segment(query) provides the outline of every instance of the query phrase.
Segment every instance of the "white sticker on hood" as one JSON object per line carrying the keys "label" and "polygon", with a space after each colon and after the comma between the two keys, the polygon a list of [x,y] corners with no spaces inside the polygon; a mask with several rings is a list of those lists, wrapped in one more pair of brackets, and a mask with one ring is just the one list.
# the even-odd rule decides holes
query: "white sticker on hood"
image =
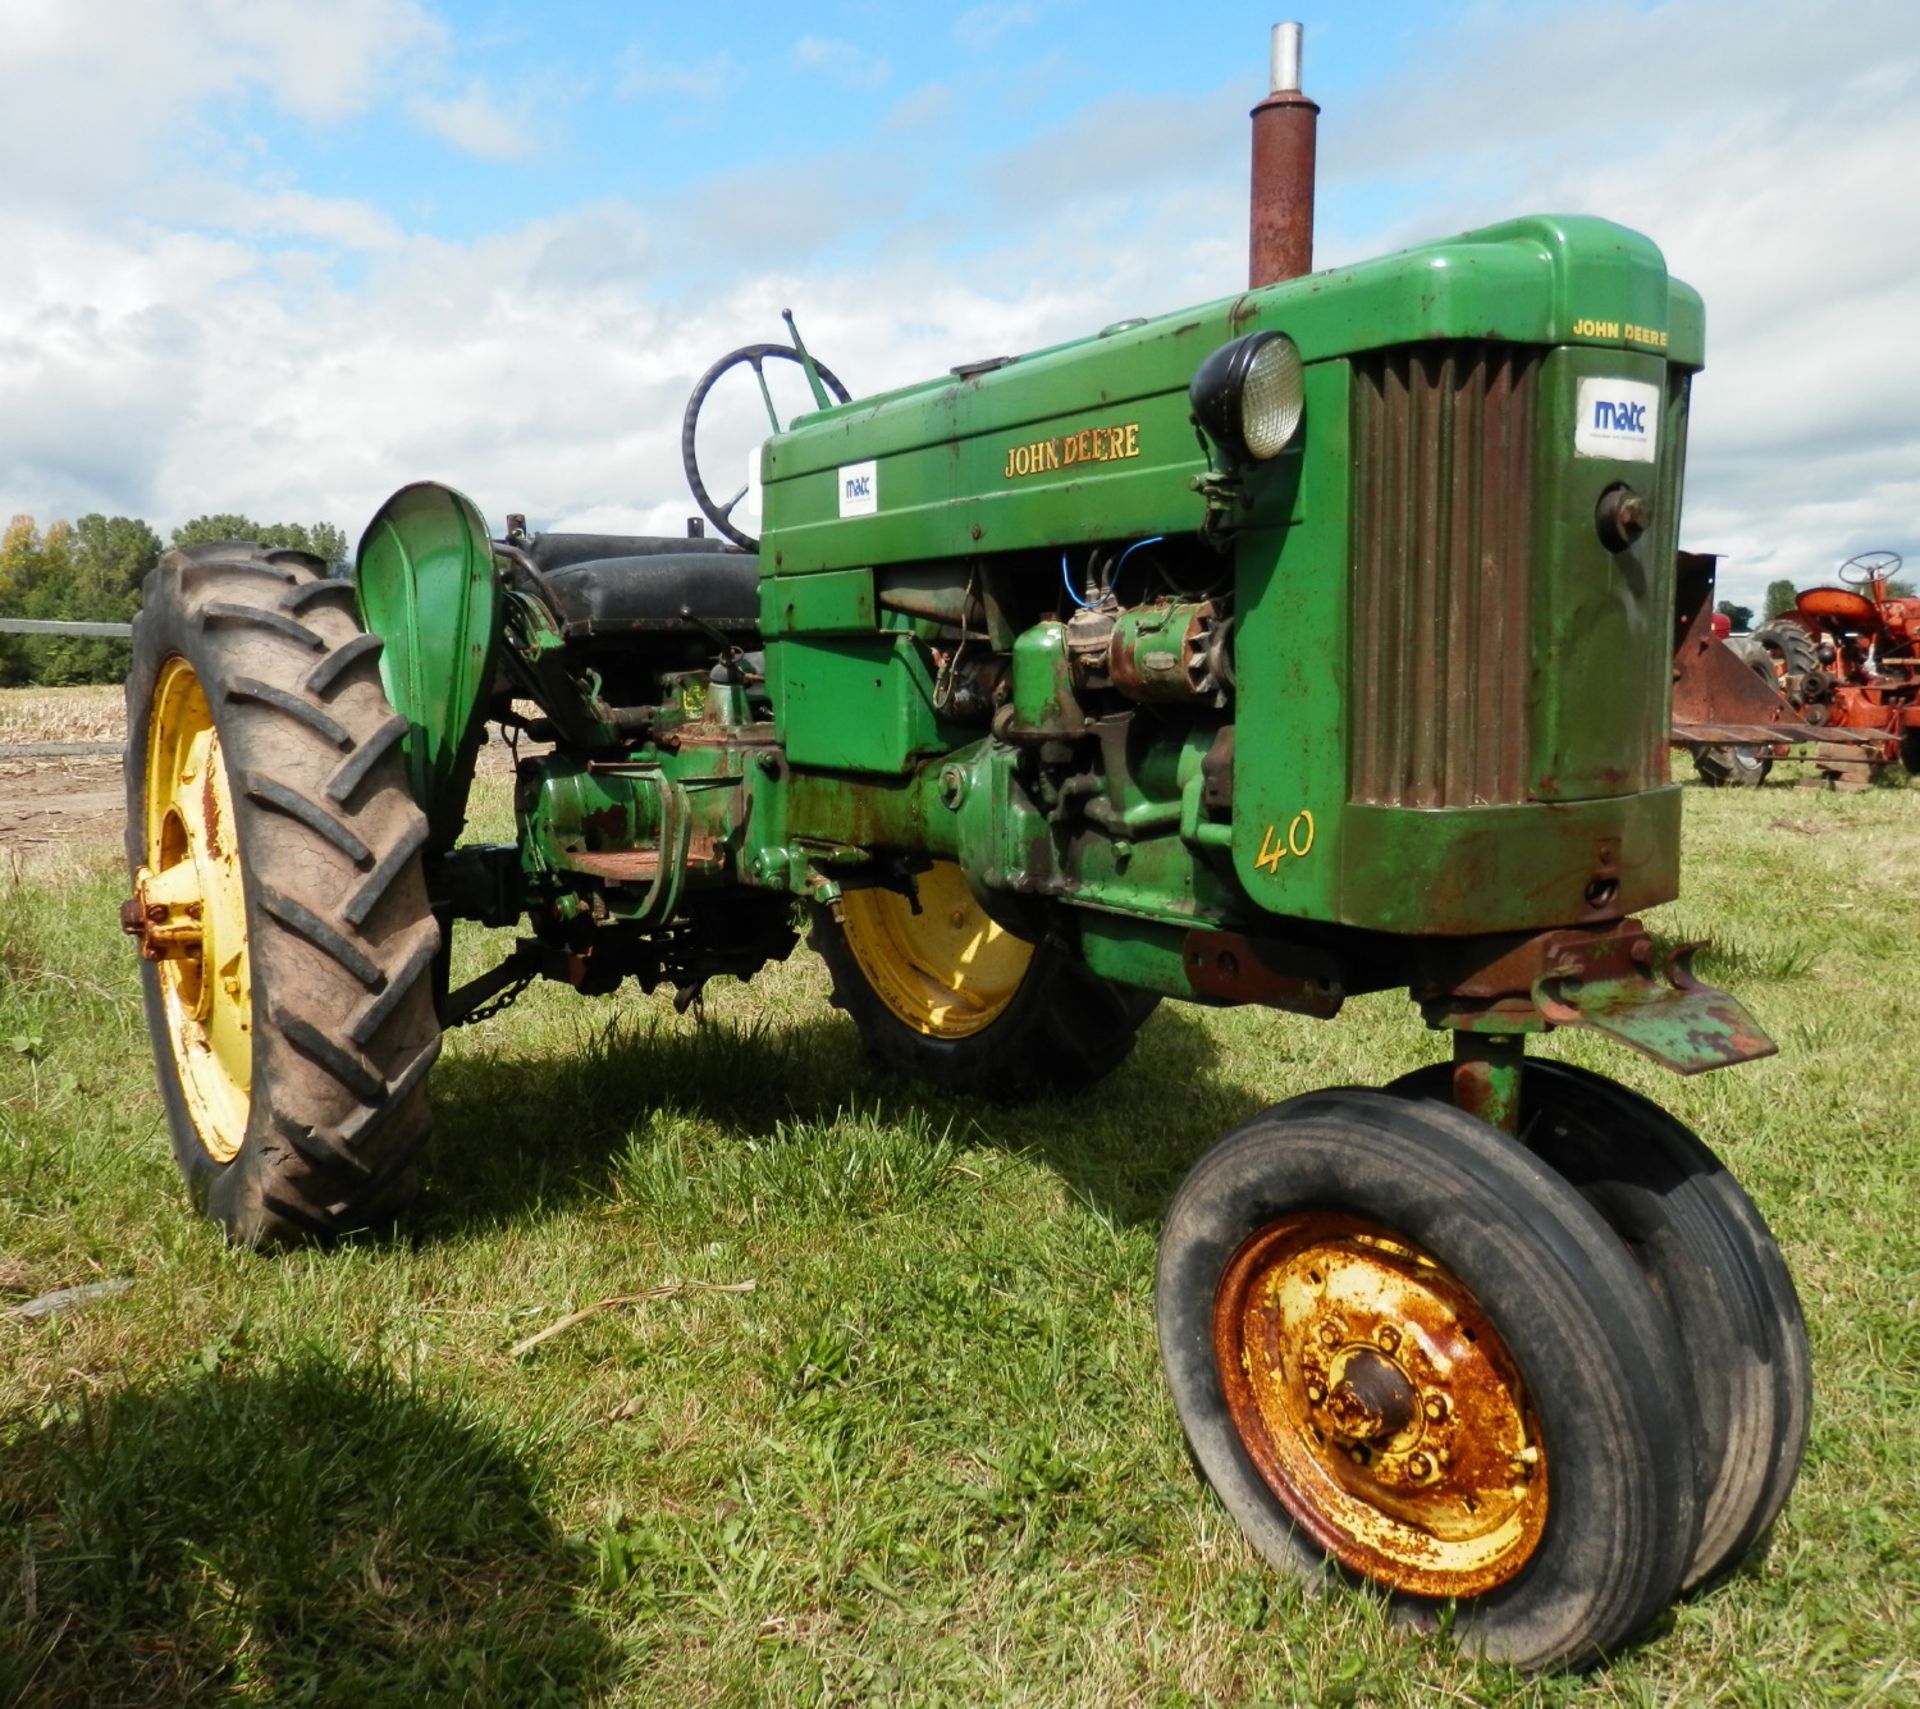
{"label": "white sticker on hood", "polygon": [[1584,378],[1579,381],[1574,441],[1576,455],[1650,463],[1656,460],[1661,390],[1654,384],[1617,379]]}
{"label": "white sticker on hood", "polygon": [[870,460],[858,464],[841,467],[837,470],[839,514],[842,518],[877,514],[877,461]]}

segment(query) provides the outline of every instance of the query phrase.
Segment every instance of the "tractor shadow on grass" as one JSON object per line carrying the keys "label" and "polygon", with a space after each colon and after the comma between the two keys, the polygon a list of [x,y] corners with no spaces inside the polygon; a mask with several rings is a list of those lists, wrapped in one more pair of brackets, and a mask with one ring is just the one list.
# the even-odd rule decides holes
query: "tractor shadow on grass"
{"label": "tractor shadow on grass", "polygon": [[462,1701],[574,1704],[594,1697],[617,1661],[608,1639],[576,1609],[589,1566],[535,1503],[531,1468],[462,1409],[423,1398],[387,1370],[306,1354],[261,1370],[212,1371],[153,1390],[126,1390],[55,1420],[0,1429],[0,1704],[206,1703],[217,1698],[381,1704]]}
{"label": "tractor shadow on grass", "polygon": [[536,1056],[449,1054],[435,1070],[436,1134],[426,1161],[427,1193],[409,1228],[425,1242],[481,1225],[550,1213],[610,1190],[635,1135],[673,1114],[714,1125],[726,1136],[754,1142],[846,1119],[1039,1156],[1097,1213],[1120,1224],[1157,1223],[1185,1171],[1210,1144],[1265,1103],[1221,1076],[1222,1052],[1195,1014],[1167,1003],[1148,1022],[1126,1064],[1086,1094],[1013,1108],[945,1095],[879,1071],[866,1059],[851,1023],[832,1013],[799,1016],[792,1022],[679,1021],[654,1008],[581,1025],[574,1049]]}

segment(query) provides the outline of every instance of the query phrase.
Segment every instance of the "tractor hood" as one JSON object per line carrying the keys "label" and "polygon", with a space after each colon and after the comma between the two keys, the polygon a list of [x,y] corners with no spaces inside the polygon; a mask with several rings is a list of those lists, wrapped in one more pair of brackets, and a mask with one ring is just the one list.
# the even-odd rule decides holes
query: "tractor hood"
{"label": "tractor hood", "polygon": [[1143,321],[1027,355],[965,364],[951,376],[803,417],[764,447],[763,573],[791,573],[1189,531],[1199,526],[1203,504],[1190,485],[1209,463],[1190,418],[1187,386],[1201,360],[1228,340],[1257,329],[1284,331],[1311,365],[1386,346],[1454,339],[1609,346],[1696,370],[1704,360],[1704,319],[1698,294],[1669,276],[1658,248],[1627,228],[1588,217],[1535,216]]}

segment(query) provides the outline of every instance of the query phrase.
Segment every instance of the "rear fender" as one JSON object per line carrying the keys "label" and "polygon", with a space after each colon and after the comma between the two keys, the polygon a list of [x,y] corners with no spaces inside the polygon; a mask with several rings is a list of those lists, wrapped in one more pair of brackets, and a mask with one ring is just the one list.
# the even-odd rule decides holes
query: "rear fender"
{"label": "rear fender", "polygon": [[403,742],[410,790],[428,819],[430,852],[450,849],[460,832],[481,738],[503,613],[491,536],[480,511],[462,494],[438,483],[420,482],[402,488],[383,505],[361,538],[356,555],[356,595],[361,624],[384,641],[379,667],[386,695],[408,726]]}

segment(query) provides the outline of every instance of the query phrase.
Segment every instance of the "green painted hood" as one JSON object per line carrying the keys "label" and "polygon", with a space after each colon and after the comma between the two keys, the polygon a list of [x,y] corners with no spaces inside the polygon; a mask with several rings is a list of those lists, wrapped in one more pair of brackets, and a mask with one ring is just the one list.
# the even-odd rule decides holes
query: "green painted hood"
{"label": "green painted hood", "polygon": [[1202,512],[1189,481],[1207,465],[1189,418],[1186,388],[1198,363],[1222,342],[1256,328],[1285,330],[1310,364],[1384,346],[1453,339],[1596,345],[1658,356],[1690,370],[1704,361],[1704,318],[1698,294],[1669,277],[1659,248],[1625,227],[1585,216],[1531,216],[1345,268],[1319,273],[1019,357],[981,372],[938,379],[801,418],[764,447],[764,572],[790,573],[1191,530]]}

